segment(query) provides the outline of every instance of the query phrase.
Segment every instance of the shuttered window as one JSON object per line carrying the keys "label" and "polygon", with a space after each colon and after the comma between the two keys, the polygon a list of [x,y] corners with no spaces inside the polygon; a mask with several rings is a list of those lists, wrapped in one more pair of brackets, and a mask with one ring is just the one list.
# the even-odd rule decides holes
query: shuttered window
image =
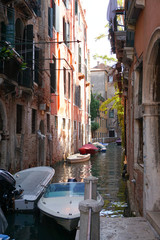
{"label": "shuttered window", "polygon": [[53,8],[50,8],[49,6],[48,11],[48,34],[52,39],[53,37]]}
{"label": "shuttered window", "polygon": [[71,85],[70,76],[70,72],[68,72],[68,99],[70,99],[71,90],[70,83]]}
{"label": "shuttered window", "polygon": [[14,44],[15,42],[15,23],[14,25],[15,21],[15,12],[14,8],[8,7],[7,10],[8,23],[6,26],[4,22],[3,21],[1,27],[2,37],[2,41],[6,41],[12,43],[10,44]]}
{"label": "shuttered window", "polygon": [[82,69],[81,68],[81,48],[79,46],[78,51],[79,61],[78,70],[80,73]]}
{"label": "shuttered window", "polygon": [[25,53],[23,55],[24,59],[27,64],[27,65],[31,70],[33,67],[33,25],[27,25],[25,28],[24,33],[25,37],[24,37],[25,39],[24,40],[26,44],[25,45],[25,51],[24,51]]}
{"label": "shuttered window", "polygon": [[22,105],[17,105],[17,112],[16,127],[16,132],[17,134],[21,134],[22,130],[22,117],[23,109]]}
{"label": "shuttered window", "polygon": [[75,15],[78,15],[78,0],[75,0]]}
{"label": "shuttered window", "polygon": [[41,49],[40,49],[36,47],[35,48],[35,60],[34,65],[35,65],[34,69],[35,73],[34,81],[38,84],[40,84],[40,61]]}
{"label": "shuttered window", "polygon": [[65,67],[63,68],[64,72],[63,70],[64,77],[63,75],[64,83],[64,95],[66,98],[67,88],[66,90],[67,85],[65,84],[67,84],[66,73],[66,68]]}
{"label": "shuttered window", "polygon": [[36,110],[34,109],[32,109],[32,134],[35,134],[36,132]]}
{"label": "shuttered window", "polygon": [[75,86],[75,105],[79,107],[81,107],[81,87],[79,86]]}
{"label": "shuttered window", "polygon": [[54,0],[52,1],[53,15],[53,25],[55,28],[56,24],[56,5]]}
{"label": "shuttered window", "polygon": [[63,40],[65,43],[66,39],[66,24],[64,16],[63,18]]}
{"label": "shuttered window", "polygon": [[65,44],[68,46],[69,49],[70,43],[69,44],[70,39],[70,25],[68,21],[66,24],[66,41],[69,41]]}
{"label": "shuttered window", "polygon": [[55,93],[56,91],[56,60],[54,56],[53,59],[53,63],[50,63],[50,85],[51,93]]}

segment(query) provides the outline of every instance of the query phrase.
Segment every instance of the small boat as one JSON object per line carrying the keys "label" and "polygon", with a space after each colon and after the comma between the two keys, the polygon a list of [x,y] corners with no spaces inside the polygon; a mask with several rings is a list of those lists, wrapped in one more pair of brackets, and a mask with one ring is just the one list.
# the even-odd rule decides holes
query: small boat
{"label": "small boat", "polygon": [[0,234],[0,240],[10,240],[10,237],[8,235]]}
{"label": "small boat", "polygon": [[16,182],[16,183],[15,187],[18,192],[19,188],[23,189],[23,193],[14,199],[15,210],[19,211],[20,210],[34,210],[39,199],[42,195],[44,191],[44,189],[48,186],[52,179],[56,171],[52,168],[47,166],[38,166],[40,167],[35,167],[23,170],[18,172],[14,175],[13,176]]}
{"label": "small boat", "polygon": [[105,143],[99,142],[106,147],[110,144],[109,143]]}
{"label": "small boat", "polygon": [[68,157],[67,158],[67,162],[70,163],[78,163],[88,161],[90,158],[90,154],[82,155],[84,154],[76,153],[78,154],[74,154]]}
{"label": "small boat", "polygon": [[98,148],[93,145],[94,144],[89,143],[84,145],[79,149],[80,154],[91,154],[92,155],[98,152]]}
{"label": "small boat", "polygon": [[84,188],[85,186],[83,182],[63,182],[61,183],[54,183],[50,184],[43,195],[38,202],[38,207],[43,214],[53,218],[54,220],[64,228],[69,231],[73,230],[78,226],[78,222],[80,218],[79,205],[80,202],[84,200]]}
{"label": "small boat", "polygon": [[92,144],[98,148],[100,152],[106,152],[106,147],[102,144],[98,142],[95,142]]}
{"label": "small boat", "polygon": [[121,145],[121,141],[122,142],[120,138],[119,137],[116,141],[117,146],[118,145]]}

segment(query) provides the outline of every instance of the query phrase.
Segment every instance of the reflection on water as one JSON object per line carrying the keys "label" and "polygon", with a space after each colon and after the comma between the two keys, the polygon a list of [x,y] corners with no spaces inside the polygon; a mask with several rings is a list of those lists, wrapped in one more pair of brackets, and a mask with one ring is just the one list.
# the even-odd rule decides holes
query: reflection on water
{"label": "reflection on water", "polygon": [[[92,175],[98,178],[98,185],[97,187],[99,192],[103,197],[105,203],[103,208],[101,212],[101,216],[108,217],[119,217],[123,216],[124,210],[127,206],[125,196],[125,189],[126,183],[121,176],[122,150],[121,146],[117,146],[116,144],[109,144],[106,153],[99,153],[91,157],[90,161],[82,163],[73,164],[63,163],[63,162],[55,164],[55,174],[53,180],[55,182],[67,182],[69,178],[75,178],[79,181],[83,181],[83,179],[91,175]],[[8,219],[9,226],[6,233],[17,240],[39,240],[43,239],[52,240],[66,240],[70,239],[71,240],[75,238],[75,231],[70,233],[64,230],[51,219],[47,217],[41,217],[40,219],[39,213],[33,215],[31,214],[11,214],[7,217]]]}

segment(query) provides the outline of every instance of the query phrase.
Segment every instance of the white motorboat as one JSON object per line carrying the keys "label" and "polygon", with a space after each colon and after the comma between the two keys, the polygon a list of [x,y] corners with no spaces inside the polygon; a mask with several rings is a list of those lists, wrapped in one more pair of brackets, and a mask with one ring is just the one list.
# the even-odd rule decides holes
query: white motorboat
{"label": "white motorboat", "polygon": [[92,144],[98,148],[100,152],[106,152],[106,147],[102,144],[98,142],[95,142]]}
{"label": "white motorboat", "polygon": [[15,187],[18,192],[20,188],[21,189],[24,189],[23,190],[22,194],[21,194],[15,198],[14,204],[15,206],[15,210],[19,211],[20,210],[34,210],[39,199],[42,195],[45,189],[51,181],[56,171],[52,168],[47,166],[38,166],[40,167],[35,167],[23,170],[18,172],[14,175],[13,176],[16,182],[16,183]]}
{"label": "white motorboat", "polygon": [[78,222],[80,218],[79,205],[80,202],[84,200],[84,183],[82,182],[69,182],[63,183],[65,182],[61,183],[54,183],[50,184],[43,195],[38,202],[38,207],[42,213],[48,216],[53,218],[59,224],[69,231],[73,230],[74,229],[78,226]]}
{"label": "white motorboat", "polygon": [[90,158],[90,154],[85,154],[85,155],[78,153],[76,154],[74,154],[68,157],[67,158],[67,162],[70,163],[78,163],[88,161]]}

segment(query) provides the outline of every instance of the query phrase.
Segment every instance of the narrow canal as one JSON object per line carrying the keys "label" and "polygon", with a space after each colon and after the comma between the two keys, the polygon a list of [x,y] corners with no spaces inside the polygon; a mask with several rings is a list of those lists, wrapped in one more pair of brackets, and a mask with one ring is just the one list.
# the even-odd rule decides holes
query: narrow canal
{"label": "narrow canal", "polygon": [[[106,153],[99,153],[91,157],[90,161],[84,163],[70,164],[61,162],[54,165],[55,173],[53,180],[55,182],[64,182],[68,181],[68,178],[75,178],[79,181],[83,181],[84,178],[92,175],[98,178],[98,185],[97,187],[99,192],[103,197],[105,203],[103,208],[101,212],[101,216],[106,217],[123,217],[127,206],[126,198],[125,194],[126,188],[126,182],[122,179],[121,175],[122,169],[122,158],[123,152],[121,146],[118,146],[114,143],[108,145]],[[75,231],[69,233],[61,228],[60,226],[53,222],[53,220],[47,217],[41,217],[38,211],[36,214],[23,214],[25,213],[8,214],[7,218],[8,222],[8,227],[6,233],[12,238],[16,240],[45,240],[43,239],[52,240],[75,240]]]}

